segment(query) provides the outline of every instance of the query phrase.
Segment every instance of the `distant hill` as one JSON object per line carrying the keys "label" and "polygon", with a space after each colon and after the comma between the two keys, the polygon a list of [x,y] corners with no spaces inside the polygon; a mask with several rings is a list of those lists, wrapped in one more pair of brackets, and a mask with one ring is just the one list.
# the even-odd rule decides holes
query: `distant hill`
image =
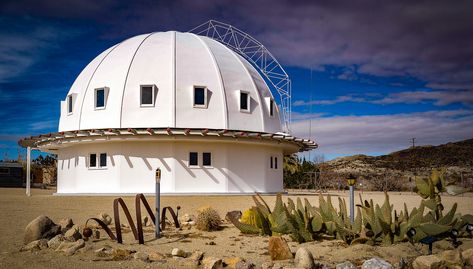
{"label": "distant hill", "polygon": [[[339,158],[320,164],[321,173],[332,174],[347,174],[352,173],[368,181],[366,183],[377,185],[377,181],[387,181],[386,178],[392,181],[396,178],[396,183],[404,184],[406,180],[412,186],[412,178],[417,176],[424,177],[429,176],[432,168],[447,168],[447,179],[450,181],[462,181],[464,184],[473,183],[473,139],[470,139],[462,141],[449,143],[437,146],[418,146],[391,153],[387,155],[375,156],[357,155]],[[391,184],[382,182],[378,184]]]}

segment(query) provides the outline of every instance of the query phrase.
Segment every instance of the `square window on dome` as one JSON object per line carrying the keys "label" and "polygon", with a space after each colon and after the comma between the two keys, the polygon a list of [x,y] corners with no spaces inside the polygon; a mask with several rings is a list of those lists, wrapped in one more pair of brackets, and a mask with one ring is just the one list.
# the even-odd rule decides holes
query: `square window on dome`
{"label": "square window on dome", "polygon": [[141,85],[140,88],[140,105],[143,107],[155,106],[155,95],[156,89],[155,85]]}
{"label": "square window on dome", "polygon": [[240,92],[240,111],[247,112],[251,111],[250,110],[250,96],[249,92],[241,91]]}
{"label": "square window on dome", "polygon": [[205,108],[207,108],[207,88],[202,86],[194,86],[194,91],[193,95],[194,107]]}
{"label": "square window on dome", "polygon": [[106,104],[106,100],[108,92],[108,88],[99,88],[95,89],[95,109],[105,109]]}
{"label": "square window on dome", "polygon": [[68,95],[67,100],[67,113],[70,114],[73,112],[73,97],[72,95]]}

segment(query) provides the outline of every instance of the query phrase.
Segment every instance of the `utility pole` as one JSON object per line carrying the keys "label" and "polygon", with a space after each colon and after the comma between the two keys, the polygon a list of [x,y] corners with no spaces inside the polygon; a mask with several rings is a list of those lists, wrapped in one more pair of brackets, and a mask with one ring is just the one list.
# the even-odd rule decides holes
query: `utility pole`
{"label": "utility pole", "polygon": [[415,142],[416,138],[415,137],[411,139],[413,149],[415,146]]}

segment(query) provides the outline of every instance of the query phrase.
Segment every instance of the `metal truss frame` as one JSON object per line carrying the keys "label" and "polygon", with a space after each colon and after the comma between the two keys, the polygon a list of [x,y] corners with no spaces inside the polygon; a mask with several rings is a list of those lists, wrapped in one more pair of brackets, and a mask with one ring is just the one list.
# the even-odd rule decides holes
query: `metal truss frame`
{"label": "metal truss frame", "polygon": [[282,111],[284,131],[290,134],[291,114],[291,81],[287,73],[267,48],[253,37],[237,28],[228,24],[213,20],[209,21],[200,25],[189,31],[195,34],[211,38],[225,45],[233,50],[249,61],[253,66],[257,67],[264,76],[278,93],[280,98],[280,107]]}

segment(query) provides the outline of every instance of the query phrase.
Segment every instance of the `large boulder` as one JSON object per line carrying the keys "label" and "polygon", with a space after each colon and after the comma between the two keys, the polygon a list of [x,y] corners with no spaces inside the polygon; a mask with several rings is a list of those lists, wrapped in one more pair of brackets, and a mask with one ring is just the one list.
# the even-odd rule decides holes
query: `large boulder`
{"label": "large boulder", "polygon": [[283,260],[292,259],[293,257],[292,253],[286,241],[282,237],[278,236],[271,236],[269,240],[269,244],[268,251],[272,260]]}
{"label": "large boulder", "polygon": [[33,241],[41,239],[48,239],[48,240],[61,233],[61,226],[57,225],[49,218],[47,216],[41,215],[36,218],[27,225],[25,229],[24,244],[27,244]]}
{"label": "large boulder", "polygon": [[298,267],[307,269],[311,269],[315,267],[314,259],[311,253],[306,248],[300,247],[296,252],[295,256],[294,261],[297,266]]}

